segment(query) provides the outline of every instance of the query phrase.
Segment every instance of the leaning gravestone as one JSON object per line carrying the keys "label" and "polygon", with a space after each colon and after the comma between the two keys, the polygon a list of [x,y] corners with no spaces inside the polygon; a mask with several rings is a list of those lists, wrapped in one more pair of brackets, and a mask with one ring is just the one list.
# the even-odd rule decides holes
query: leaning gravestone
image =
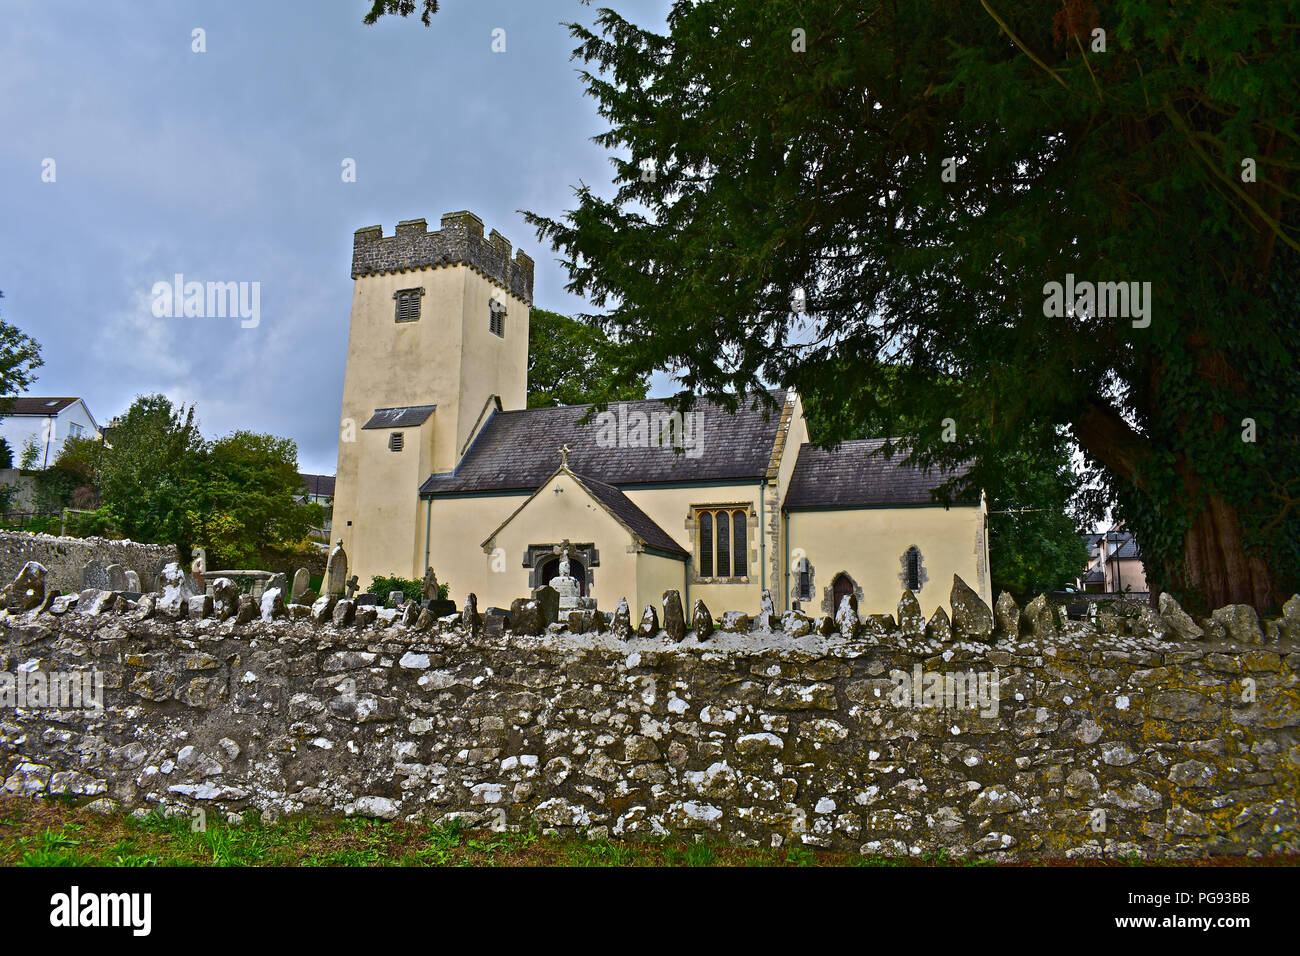
{"label": "leaning gravestone", "polygon": [[278,589],[281,593],[282,597],[288,593],[288,585],[287,576],[282,572],[275,572],[269,578],[264,588],[263,593],[273,589]]}
{"label": "leaning gravestone", "polygon": [[561,606],[561,597],[557,589],[548,585],[533,589],[532,596],[541,608],[544,624],[548,625],[557,622]]}
{"label": "leaning gravestone", "polygon": [[126,584],[124,590],[128,592],[139,593],[142,589],[139,575],[133,570],[128,569],[124,573]]}
{"label": "leaning gravestone", "polygon": [[291,603],[298,603],[302,597],[310,588],[310,577],[306,568],[300,568],[295,571],[291,592]]}
{"label": "leaning gravestone", "polygon": [[331,597],[341,597],[345,591],[348,579],[348,559],[340,538],[336,545],[330,552],[322,585],[322,594]]}
{"label": "leaning gravestone", "polygon": [[125,570],[120,564],[114,563],[109,565],[104,569],[109,582],[108,589],[119,592],[128,590]]}
{"label": "leaning gravestone", "polygon": [[108,570],[100,561],[92,560],[83,567],[82,580],[83,589],[111,590]]}

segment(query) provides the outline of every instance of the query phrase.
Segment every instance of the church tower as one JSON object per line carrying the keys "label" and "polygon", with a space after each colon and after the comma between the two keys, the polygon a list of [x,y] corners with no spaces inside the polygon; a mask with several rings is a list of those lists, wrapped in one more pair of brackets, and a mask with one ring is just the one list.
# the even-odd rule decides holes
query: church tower
{"label": "church tower", "polygon": [[426,530],[420,516],[419,485],[431,475],[452,472],[493,408],[518,409],[526,407],[529,318],[533,287],[534,262],[520,250],[511,256],[511,244],[494,229],[485,240],[482,220],[467,210],[443,215],[440,230],[429,230],[425,219],[400,221],[393,236],[384,237],[380,226],[366,227],[355,232],[352,271],[354,282],[332,526],[332,538],[342,541],[363,589],[376,574],[420,579],[425,570]]}

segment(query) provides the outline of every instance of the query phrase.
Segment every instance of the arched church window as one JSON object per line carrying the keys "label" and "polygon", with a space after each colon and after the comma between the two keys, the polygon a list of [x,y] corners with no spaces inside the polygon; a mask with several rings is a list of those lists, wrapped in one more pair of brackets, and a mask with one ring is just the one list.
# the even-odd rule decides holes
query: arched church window
{"label": "arched church window", "polygon": [[713,521],[711,512],[702,512],[699,517],[700,559],[699,565],[701,577],[713,577]]}

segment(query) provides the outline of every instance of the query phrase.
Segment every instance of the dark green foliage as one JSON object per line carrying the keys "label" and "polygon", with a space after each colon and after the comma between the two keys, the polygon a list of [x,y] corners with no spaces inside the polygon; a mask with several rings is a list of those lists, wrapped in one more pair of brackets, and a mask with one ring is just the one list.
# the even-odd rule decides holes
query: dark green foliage
{"label": "dark green foliage", "polygon": [[[391,591],[402,591],[408,600],[422,601],[422,582],[398,577],[375,576],[367,589],[367,593],[379,595],[386,600]],[[437,598],[441,600],[446,600],[449,592],[449,583],[439,583]]]}
{"label": "dark green foliage", "polygon": [[123,535],[137,541],[175,544],[186,562],[195,539],[194,504],[198,493],[203,444],[192,407],[176,407],[163,395],[139,396],[113,431],[102,465],[100,490],[103,502],[110,508]]}
{"label": "dark green foliage", "polygon": [[[366,25],[373,25],[381,16],[394,14],[404,17],[408,16],[416,10],[416,0],[373,0],[372,7],[362,20]],[[422,15],[421,20],[426,27],[431,26],[431,17],[439,11],[439,0],[421,0]]]}
{"label": "dark green foliage", "polygon": [[624,375],[616,344],[610,342],[595,324],[582,322],[547,310],[533,309],[530,315],[528,372],[529,391],[527,402],[529,408],[559,405],[572,405],[642,399],[646,397],[648,378]]}
{"label": "dark green foliage", "polygon": [[13,450],[7,439],[0,437],[0,469],[10,469],[14,468]]}
{"label": "dark green foliage", "polygon": [[319,523],[324,509],[317,503],[300,504],[296,497],[301,483],[297,469],[297,448],[293,440],[241,430],[207,444],[199,466],[197,492],[188,515],[198,539],[207,546],[210,559],[225,567],[238,567],[258,563],[263,547],[298,543],[305,539],[309,529]]}
{"label": "dark green foliage", "polygon": [[[23,393],[35,380],[34,370],[44,364],[40,354],[40,346],[36,341],[7,322],[0,320],[0,415],[7,411],[3,400]],[[4,297],[0,290],[0,298]]]}
{"label": "dark green foliage", "polygon": [[258,564],[264,549],[297,546],[322,516],[322,506],[298,504],[299,485],[296,444],[291,440],[242,430],[207,443],[199,433],[193,407],[175,407],[162,394],[138,398],[112,432],[102,463],[100,493],[121,534],[134,540],[176,544],[186,561],[192,545],[206,546],[211,567]]}
{"label": "dark green foliage", "polygon": [[[528,216],[561,253],[574,292],[611,311],[595,319],[620,342],[623,372],[634,377],[672,368],[692,394],[758,389],[768,382],[791,385],[831,410],[826,440],[859,437],[867,419],[891,423],[881,434],[904,435],[919,462],[976,460],[984,472],[1064,428],[1085,455],[1091,491],[1080,498],[1094,520],[1109,502],[1141,542],[1153,588],[1167,587],[1194,604],[1242,601],[1267,609],[1300,586],[1300,390],[1296,390],[1300,262],[1294,170],[1300,169],[1295,25],[1300,19],[1298,0],[1249,0],[1233,5],[1116,0],[1101,13],[1089,0],[969,3],[911,0],[875,7],[824,0],[741,2],[675,2],[663,36],[601,9],[595,29],[572,25],[586,84],[610,130],[596,139],[614,154],[617,190],[610,196],[582,185],[564,217]],[[1044,286],[1069,274],[1082,281],[1151,282],[1150,325],[1136,328],[1130,318],[1047,313]],[[901,370],[889,390],[870,387],[883,367]],[[1257,161],[1257,182],[1241,182],[1244,157]],[[1107,52],[1092,49],[1097,25],[1107,30]],[[1257,441],[1242,441],[1245,418],[1256,422]],[[806,30],[806,51],[794,50],[793,28]],[[957,441],[944,441],[944,419],[955,423]],[[807,292],[804,311],[791,307],[796,289]],[[955,160],[955,181],[944,181],[945,160]]]}

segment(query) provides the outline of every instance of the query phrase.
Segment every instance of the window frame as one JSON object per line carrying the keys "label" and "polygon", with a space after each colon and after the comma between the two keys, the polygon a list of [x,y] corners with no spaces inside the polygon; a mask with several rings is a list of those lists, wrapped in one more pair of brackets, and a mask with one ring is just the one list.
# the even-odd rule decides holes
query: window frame
{"label": "window frame", "polygon": [[[732,502],[728,503],[691,505],[691,516],[693,532],[692,583],[750,584],[754,561],[750,558],[751,540],[755,510],[752,502]],[[739,516],[744,525],[744,547],[741,553],[744,569],[743,573],[737,573],[735,525]],[[706,572],[704,541],[707,533],[710,545]],[[727,574],[719,574],[721,556],[724,560]],[[726,543],[720,545],[722,534],[720,528],[726,527]],[[725,514],[725,520],[719,520]]]}
{"label": "window frame", "polygon": [[[422,316],[422,298],[426,293],[426,289],[422,286],[395,290],[392,294],[395,303],[394,308],[394,324],[411,324],[419,321]],[[403,303],[414,301],[414,317],[403,318]]]}

